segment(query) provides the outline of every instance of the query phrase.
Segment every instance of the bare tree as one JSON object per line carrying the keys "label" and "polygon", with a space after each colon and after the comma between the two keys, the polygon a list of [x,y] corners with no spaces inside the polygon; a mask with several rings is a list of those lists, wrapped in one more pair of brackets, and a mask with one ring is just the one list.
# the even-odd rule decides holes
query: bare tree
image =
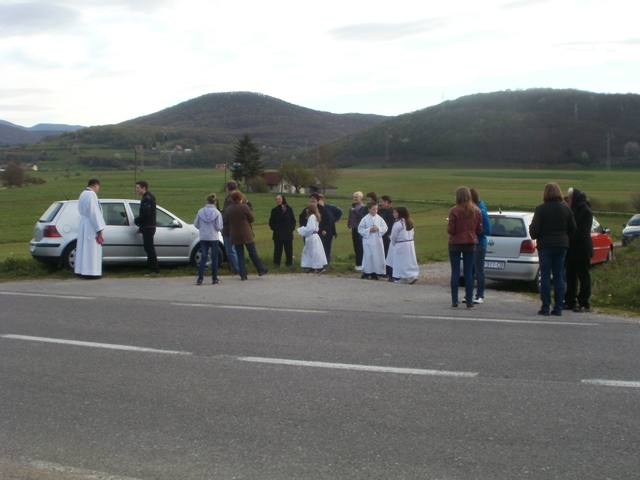
{"label": "bare tree", "polygon": [[339,177],[339,171],[336,157],[333,148],[327,145],[318,147],[316,157],[312,169],[313,173],[320,185],[323,194],[326,193],[326,189],[331,183],[336,181]]}
{"label": "bare tree", "polygon": [[281,178],[295,188],[295,193],[299,193],[301,187],[314,183],[314,174],[307,168],[294,158],[292,160],[283,162],[280,166],[278,172]]}

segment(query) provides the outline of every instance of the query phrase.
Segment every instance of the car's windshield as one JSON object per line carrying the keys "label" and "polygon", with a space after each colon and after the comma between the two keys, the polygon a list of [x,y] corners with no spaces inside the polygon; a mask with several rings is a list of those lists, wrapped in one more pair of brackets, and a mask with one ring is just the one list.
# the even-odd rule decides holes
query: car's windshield
{"label": "car's windshield", "polygon": [[631,218],[632,219],[628,222],[628,226],[640,226],[640,216],[635,216]]}

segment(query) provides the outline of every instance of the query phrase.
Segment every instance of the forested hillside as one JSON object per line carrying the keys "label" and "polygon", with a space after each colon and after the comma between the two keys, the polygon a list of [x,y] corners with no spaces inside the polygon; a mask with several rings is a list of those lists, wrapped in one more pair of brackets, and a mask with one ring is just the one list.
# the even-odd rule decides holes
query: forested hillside
{"label": "forested hillside", "polygon": [[411,165],[466,165],[543,167],[572,164],[589,166],[606,164],[609,152],[613,163],[619,166],[640,166],[640,95],[622,95],[598,94],[573,90],[532,89],[524,91],[510,91],[472,95],[390,119],[360,133],[344,137],[333,144],[343,166],[374,163],[392,166]]}

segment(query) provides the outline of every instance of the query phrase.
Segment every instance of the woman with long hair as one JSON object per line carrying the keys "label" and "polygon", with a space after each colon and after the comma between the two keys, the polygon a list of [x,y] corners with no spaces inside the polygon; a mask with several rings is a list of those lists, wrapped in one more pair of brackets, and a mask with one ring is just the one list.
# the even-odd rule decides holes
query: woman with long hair
{"label": "woman with long hair", "polygon": [[300,235],[304,237],[305,241],[302,253],[301,264],[301,268],[307,268],[309,273],[317,272],[319,274],[325,273],[324,265],[326,265],[327,261],[323,245],[318,233],[321,217],[316,204],[310,203],[306,208],[307,220],[306,225],[298,228],[297,230]]}
{"label": "woman with long hair", "polygon": [[[576,230],[576,224],[571,210],[567,204],[563,202],[562,192],[557,183],[550,182],[545,185],[543,193],[543,203],[537,206],[529,229],[531,237],[537,241],[541,281],[540,294],[542,305],[538,313],[544,316],[553,315],[561,317],[565,293],[565,286],[563,276],[564,263],[569,245],[569,239]],[[554,278],[554,306],[551,310],[551,274]]]}
{"label": "woman with long hair", "polygon": [[473,292],[474,286],[473,269],[475,248],[478,241],[478,236],[482,231],[482,215],[480,209],[473,204],[469,188],[463,186],[456,188],[455,195],[456,205],[450,209],[447,228],[449,236],[448,247],[451,266],[451,278],[450,283],[453,309],[458,307],[458,295],[460,272],[460,260],[462,255],[465,291],[465,300],[467,309],[475,308],[473,301]]}
{"label": "woman with long hair", "polygon": [[390,244],[386,260],[386,264],[392,268],[393,276],[389,281],[400,281],[403,283],[414,284],[418,280],[419,268],[416,257],[414,241],[414,224],[410,217],[409,210],[403,206],[398,206],[393,209],[393,215],[396,220],[392,227],[390,237]]}

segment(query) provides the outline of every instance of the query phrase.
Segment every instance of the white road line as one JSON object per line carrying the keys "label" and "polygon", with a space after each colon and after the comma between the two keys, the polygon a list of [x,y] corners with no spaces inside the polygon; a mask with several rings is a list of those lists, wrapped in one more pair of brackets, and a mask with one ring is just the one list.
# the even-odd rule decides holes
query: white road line
{"label": "white road line", "polygon": [[618,381],[614,380],[592,379],[581,380],[581,383],[586,384],[596,385],[603,386],[621,387],[634,388],[640,388],[640,382],[634,381]]}
{"label": "white road line", "polygon": [[594,323],[590,323],[563,321],[549,321],[527,320],[505,319],[478,318],[476,317],[462,317],[440,316],[418,315],[412,315],[406,314],[401,316],[405,318],[432,319],[437,320],[447,320],[466,321],[481,322],[504,323],[513,323],[551,325],[593,326],[599,326],[599,324]]}
{"label": "white road line", "polygon": [[71,340],[29,336],[8,334],[0,335],[2,338],[22,340],[69,345],[118,350],[152,353],[157,353],[179,355],[193,355],[189,352],[164,350],[131,346],[78,341]]}
{"label": "white road line", "polygon": [[172,303],[172,305],[180,306],[201,307],[209,307],[225,309],[247,310],[256,311],[264,311],[264,310],[285,312],[300,313],[313,313],[322,314],[329,313],[329,311],[323,310],[296,309],[286,308],[269,307],[267,306],[263,307],[241,306],[222,305],[212,304],[176,303]]}
{"label": "white road line", "polygon": [[0,292],[0,294],[5,295],[27,296],[40,297],[58,298],[63,299],[86,300],[94,300],[96,297],[76,296],[59,295],[51,294],[28,293],[20,292]]}
{"label": "white road line", "polygon": [[249,362],[264,363],[284,365],[313,367],[348,370],[391,373],[419,375],[445,376],[464,377],[475,377],[479,374],[476,372],[451,371],[388,367],[351,364],[317,362],[296,360],[280,359],[256,357],[237,357],[238,360]]}

